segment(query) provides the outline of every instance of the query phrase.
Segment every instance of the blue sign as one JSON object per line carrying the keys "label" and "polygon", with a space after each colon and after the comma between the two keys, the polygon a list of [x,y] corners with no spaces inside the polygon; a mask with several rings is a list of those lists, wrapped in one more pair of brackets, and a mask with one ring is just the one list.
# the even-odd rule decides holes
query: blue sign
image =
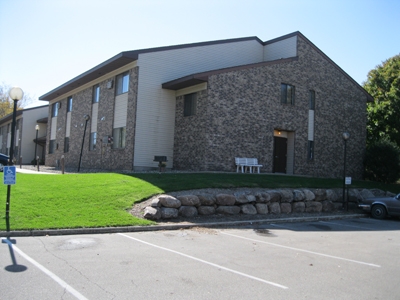
{"label": "blue sign", "polygon": [[7,185],[15,185],[16,183],[16,167],[14,166],[4,166],[3,168],[4,180],[4,184]]}

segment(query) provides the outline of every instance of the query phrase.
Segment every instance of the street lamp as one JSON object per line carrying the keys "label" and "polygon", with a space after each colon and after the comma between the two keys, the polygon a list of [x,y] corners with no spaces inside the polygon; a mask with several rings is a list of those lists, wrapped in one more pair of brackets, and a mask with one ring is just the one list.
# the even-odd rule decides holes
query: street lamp
{"label": "street lamp", "polygon": [[37,124],[35,127],[36,133],[36,138],[35,143],[36,141],[35,148],[35,158],[34,158],[36,162],[38,170],[39,172],[39,160],[37,156],[37,152],[38,136],[38,132],[40,128],[41,127]]}
{"label": "street lamp", "polygon": [[344,159],[343,184],[343,191],[342,206],[343,210],[345,207],[345,197],[346,179],[346,153],[347,141],[350,137],[350,135],[348,132],[344,132],[342,136],[344,141]]}
{"label": "street lamp", "polygon": [[[22,99],[24,94],[21,88],[17,87],[14,87],[9,90],[9,96],[14,102],[13,114],[11,132],[11,140],[10,147],[9,160],[8,165],[11,166],[13,165],[14,148],[15,138],[16,115],[17,107],[17,102]],[[6,224],[7,232],[11,231],[10,230],[9,218],[10,202],[11,185],[8,185],[7,190],[6,211]]]}
{"label": "street lamp", "polygon": [[78,173],[80,171],[81,163],[82,154],[83,150],[84,144],[85,135],[88,121],[90,120],[90,116],[88,115],[84,115],[85,125],[84,132],[83,136],[81,149],[80,154],[78,169]]}

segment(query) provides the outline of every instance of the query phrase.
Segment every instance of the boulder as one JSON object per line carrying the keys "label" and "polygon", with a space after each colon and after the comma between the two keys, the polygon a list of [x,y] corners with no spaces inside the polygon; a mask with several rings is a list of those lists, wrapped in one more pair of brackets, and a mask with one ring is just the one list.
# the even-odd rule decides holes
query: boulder
{"label": "boulder", "polygon": [[243,204],[245,205],[241,205],[241,212],[244,214],[248,214],[253,215],[257,214],[257,211],[255,207],[253,206],[255,205],[249,204]]}
{"label": "boulder", "polygon": [[321,201],[326,200],[327,194],[326,195],[326,190],[324,189],[314,189],[313,194],[314,192],[315,197],[314,201]]}
{"label": "boulder", "polygon": [[284,189],[280,191],[281,199],[280,201],[283,202],[289,202],[289,203],[293,201],[293,192],[290,190],[288,189]]}
{"label": "boulder", "polygon": [[231,215],[235,215],[240,213],[240,207],[238,206],[220,206],[216,209],[216,213],[223,214]]}
{"label": "boulder", "polygon": [[200,194],[202,195],[198,195],[198,197],[200,201],[201,205],[207,206],[211,206],[215,204],[215,196],[211,194]]}
{"label": "boulder", "polygon": [[162,195],[158,197],[159,201],[163,207],[170,208],[178,208],[181,206],[181,202],[179,200],[172,196],[166,195]]}
{"label": "boulder", "polygon": [[268,214],[268,205],[263,203],[256,203],[255,206],[258,214]]}
{"label": "boulder", "polygon": [[292,205],[292,212],[295,213],[303,213],[305,210],[305,203],[303,202],[294,202]]}
{"label": "boulder", "polygon": [[154,207],[159,207],[161,206],[160,199],[158,198],[156,198],[151,201],[151,206]]}
{"label": "boulder", "polygon": [[348,189],[348,192],[346,189],[346,193],[345,198],[349,202],[359,203],[362,199],[360,192],[356,189]]}
{"label": "boulder", "polygon": [[161,218],[165,219],[176,218],[178,217],[178,209],[175,208],[161,207]]}
{"label": "boulder", "polygon": [[340,195],[336,192],[337,191],[333,189],[329,189],[327,190],[326,191],[326,198],[327,198],[326,200],[333,202],[337,202],[342,201],[342,199]]}
{"label": "boulder", "polygon": [[235,194],[236,198],[236,203],[239,204],[244,204],[254,202],[256,201],[256,197],[254,195],[248,194]]}
{"label": "boulder", "polygon": [[144,213],[144,218],[152,220],[159,220],[161,217],[161,212],[159,208],[149,206],[145,208]]}
{"label": "boulder", "polygon": [[326,200],[321,202],[322,204],[322,212],[331,212],[335,210],[335,207],[332,201]]}
{"label": "boulder", "polygon": [[291,203],[281,203],[280,205],[281,213],[286,214],[287,214],[291,213],[292,209],[292,207]]}
{"label": "boulder", "polygon": [[322,203],[317,201],[310,201],[312,202],[307,202],[305,203],[306,207],[305,211],[308,212],[321,212],[322,210]]}
{"label": "boulder", "polygon": [[271,202],[269,206],[269,210],[271,214],[280,214],[281,210],[280,209],[280,204],[277,202]]}
{"label": "boulder", "polygon": [[196,207],[194,206],[181,206],[178,211],[179,215],[185,217],[193,217],[198,215],[198,211]]}
{"label": "boulder", "polygon": [[183,196],[179,196],[176,198],[180,201],[182,206],[196,206],[196,207],[200,206],[200,202],[199,198],[195,195],[185,195]]}
{"label": "boulder", "polygon": [[215,210],[214,206],[200,206],[198,209],[198,214],[201,215],[210,215],[215,214]]}
{"label": "boulder", "polygon": [[300,190],[293,190],[293,201],[303,201],[305,198],[304,192]]}
{"label": "boulder", "polygon": [[270,202],[279,202],[281,199],[281,195],[278,191],[274,190],[271,190],[266,193],[269,194],[270,198]]}
{"label": "boulder", "polygon": [[364,199],[372,197],[375,197],[373,193],[369,190],[365,189],[363,189],[360,193],[361,198]]}
{"label": "boulder", "polygon": [[260,193],[256,193],[255,198],[256,198],[256,202],[264,203],[269,202],[270,202],[271,198],[270,194],[268,193],[262,192]]}
{"label": "boulder", "polygon": [[216,203],[217,205],[226,206],[230,206],[234,205],[236,201],[236,197],[234,195],[226,194],[218,194],[216,197]]}
{"label": "boulder", "polygon": [[315,198],[315,196],[313,192],[307,189],[303,189],[302,191],[303,191],[305,197],[304,200],[307,201],[313,201]]}

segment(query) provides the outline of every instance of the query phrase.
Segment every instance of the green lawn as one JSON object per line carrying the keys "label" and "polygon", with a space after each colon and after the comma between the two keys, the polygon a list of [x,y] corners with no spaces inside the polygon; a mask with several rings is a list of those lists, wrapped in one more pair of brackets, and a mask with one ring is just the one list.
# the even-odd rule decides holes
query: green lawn
{"label": "green lawn", "polygon": [[[259,174],[213,173],[186,174],[182,173],[148,173],[127,175],[110,173],[48,175],[34,175],[17,173],[17,184],[11,187],[10,210],[10,230],[34,229],[71,228],[140,225],[154,224],[153,222],[135,218],[128,213],[134,203],[148,198],[152,195],[172,191],[205,188],[259,187],[268,188],[280,188],[285,187],[298,188],[302,187],[315,188],[341,188],[343,183],[341,179],[327,179]],[[400,191],[400,185],[387,185],[362,181],[354,181],[351,187],[366,188],[378,188],[396,193]],[[6,230],[5,213],[7,186],[2,184],[0,190],[3,197],[3,202],[0,206],[0,214],[2,218],[0,225],[0,230]]]}

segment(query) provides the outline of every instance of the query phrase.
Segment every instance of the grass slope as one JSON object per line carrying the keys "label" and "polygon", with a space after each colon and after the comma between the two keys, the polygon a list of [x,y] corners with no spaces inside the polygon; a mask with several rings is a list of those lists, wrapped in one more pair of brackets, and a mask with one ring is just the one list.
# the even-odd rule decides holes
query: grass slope
{"label": "grass slope", "polygon": [[[154,173],[135,174],[127,175],[111,173],[50,175],[23,174],[17,173],[17,184],[11,187],[10,210],[10,230],[92,227],[145,225],[154,224],[153,222],[139,219],[129,214],[129,210],[134,203],[150,197],[156,194],[173,191],[206,188],[258,187],[263,188],[299,188],[303,187],[312,188],[341,188],[343,183],[341,179],[327,179],[276,175],[204,173],[193,174],[173,173],[158,174]],[[378,188],[395,192],[400,192],[400,185],[387,185],[362,181],[355,181],[351,187],[364,188]],[[7,186],[3,184],[0,188],[0,194],[4,196],[3,209],[0,208],[0,214],[3,218],[3,222],[0,222],[0,230],[6,230],[4,218]]]}

